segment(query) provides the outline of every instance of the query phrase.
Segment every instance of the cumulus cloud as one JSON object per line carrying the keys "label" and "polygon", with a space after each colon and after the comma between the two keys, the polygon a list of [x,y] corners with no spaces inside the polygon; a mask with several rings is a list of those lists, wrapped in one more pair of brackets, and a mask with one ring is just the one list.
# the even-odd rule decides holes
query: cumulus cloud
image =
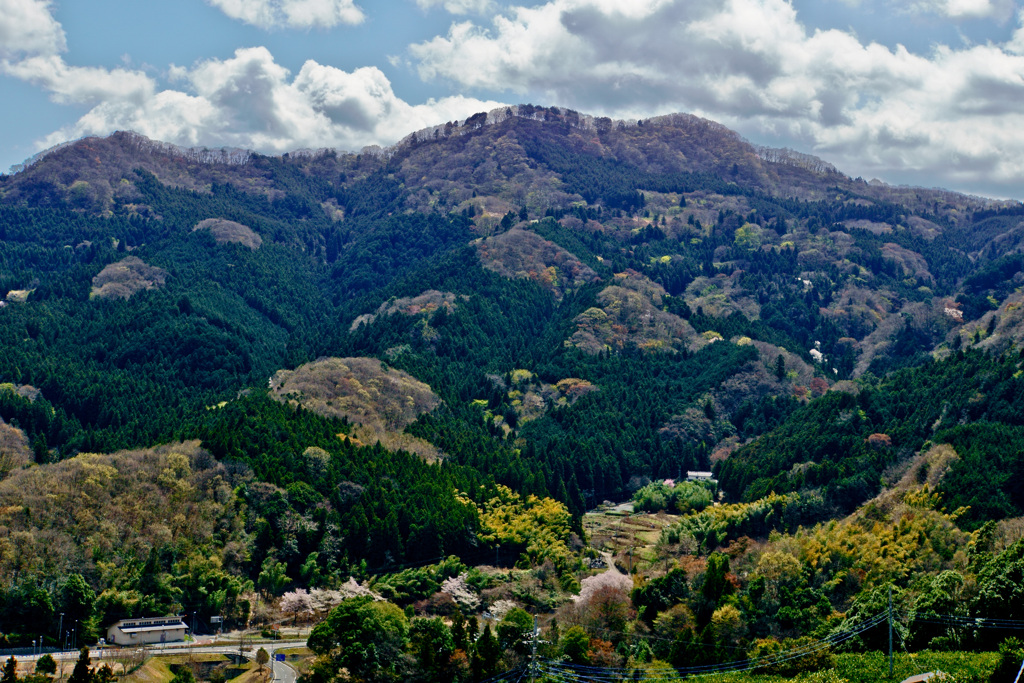
{"label": "cumulus cloud", "polygon": [[450,13],[455,14],[484,13],[493,7],[491,0],[416,0],[417,5],[424,9],[429,9],[435,7],[442,7]]}
{"label": "cumulus cloud", "polygon": [[[927,55],[865,42],[846,30],[808,31],[788,0],[652,0],[616,4],[607,0],[550,0],[542,5],[514,7],[485,27],[468,20],[452,24],[447,34],[410,47],[422,78],[447,80],[461,87],[543,95],[547,101],[614,116],[688,110],[727,123],[750,137],[813,149],[855,172],[882,173],[893,168],[923,172],[935,169],[950,183],[961,186],[975,180],[1014,181],[1024,173],[1024,113],[1017,104],[1024,100],[1024,27],[1009,44],[953,48],[940,45]],[[983,1],[957,0],[965,12]]]}
{"label": "cumulus cloud", "polygon": [[64,30],[53,17],[50,10],[51,3],[47,0],[0,0],[0,59],[5,61],[35,55],[57,54],[65,49],[66,45]]}
{"label": "cumulus cloud", "polygon": [[355,25],[361,23],[365,18],[363,11],[351,0],[207,0],[210,4],[216,7],[230,17],[264,29],[279,28],[331,28],[341,24]]}
{"label": "cumulus cloud", "polygon": [[309,60],[295,76],[276,62],[266,47],[238,49],[230,59],[204,61],[190,68],[175,67],[171,74],[183,89],[155,91],[144,97],[107,98],[74,124],[52,134],[46,141],[46,145],[88,135],[104,135],[119,129],[131,129],[152,138],[189,146],[237,146],[273,154],[301,148],[334,147],[353,150],[369,144],[391,144],[414,130],[496,107],[501,104],[454,96],[420,105],[410,105],[395,94],[388,78],[376,67],[365,67],[349,72]]}
{"label": "cumulus cloud", "polygon": [[50,92],[53,99],[59,103],[93,105],[110,98],[140,102],[153,94],[154,82],[143,73],[126,69],[109,70],[102,68],[70,66],[61,55],[67,48],[64,30],[52,15],[51,3],[46,0],[0,0],[0,73],[24,80],[44,88]]}
{"label": "cumulus cloud", "polygon": [[55,101],[66,104],[95,104],[109,99],[124,100],[140,103],[154,93],[155,83],[142,72],[123,69],[108,70],[103,68],[70,66],[57,54],[31,57],[16,63],[6,65],[5,72],[9,75],[31,82],[50,91]]}
{"label": "cumulus cloud", "polygon": [[[61,54],[66,50],[64,32],[45,0],[0,0],[0,72],[42,87],[57,102],[91,107],[78,121],[47,136],[40,144],[46,146],[88,135],[105,135],[119,129],[129,129],[159,140],[190,146],[236,146],[269,153],[279,153],[304,147],[360,148],[369,144],[391,144],[414,130],[497,107],[502,103],[458,96],[412,105],[397,96],[385,74],[373,66],[348,72],[309,60],[295,77],[264,47],[238,49],[232,58],[205,60],[191,67],[170,67],[169,78],[176,88],[161,89],[157,81],[140,71],[68,65]],[[339,20],[356,22],[358,9],[348,0],[284,0],[276,1],[216,0],[232,12],[245,13],[249,20],[301,26],[328,25]]]}

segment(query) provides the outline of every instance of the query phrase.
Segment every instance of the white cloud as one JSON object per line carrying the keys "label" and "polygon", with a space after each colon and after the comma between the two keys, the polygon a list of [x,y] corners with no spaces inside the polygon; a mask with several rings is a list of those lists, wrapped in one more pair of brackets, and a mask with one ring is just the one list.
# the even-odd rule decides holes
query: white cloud
{"label": "white cloud", "polygon": [[[514,92],[591,112],[619,116],[688,110],[723,122],[751,137],[816,150],[855,174],[881,174],[892,169],[939,174],[932,177],[960,186],[976,182],[1012,183],[1024,175],[1024,58],[1024,27],[1012,43],[954,48],[941,46],[924,55],[861,41],[849,31],[808,31],[788,0],[671,0],[613,4],[608,0],[549,0],[543,5],[514,7],[485,27],[466,20],[452,25],[447,34],[410,47],[423,79],[445,79],[460,87]],[[956,0],[963,13],[982,3]]]}
{"label": "white cloud", "polygon": [[210,4],[218,8],[230,17],[264,29],[279,28],[307,29],[312,28],[332,28],[340,24],[357,25],[365,19],[363,11],[351,0],[207,0]]}
{"label": "white cloud", "polygon": [[355,150],[369,144],[390,144],[416,129],[501,106],[497,103],[456,96],[413,106],[396,96],[386,75],[373,66],[349,72],[308,60],[294,78],[264,47],[238,49],[231,59],[205,61],[191,68],[173,67],[171,77],[189,90],[165,90],[142,97],[109,98],[93,108],[76,123],[52,134],[43,144],[49,145],[87,135],[104,135],[119,129],[131,129],[155,139],[191,146],[237,146],[274,154],[301,148],[335,147]]}
{"label": "white cloud", "polygon": [[0,0],[0,59],[7,60],[36,55],[56,54],[64,50],[66,45],[64,33],[60,25],[53,17],[50,11],[51,3],[47,0]]}
{"label": "white cloud", "polygon": [[155,83],[144,73],[120,68],[112,70],[93,67],[76,67],[67,65],[59,55],[31,57],[5,66],[4,73],[43,87],[50,92],[53,100],[65,104],[95,104],[110,99],[140,103],[154,93]]}
{"label": "white cloud", "polygon": [[[1002,22],[1013,16],[1017,0],[888,0],[884,3],[897,14],[934,14],[956,21],[975,19],[991,19]],[[862,7],[865,3],[861,0],[834,0],[851,7]]]}
{"label": "white cloud", "polygon": [[0,0],[0,73],[33,83],[47,89],[56,102],[68,104],[95,104],[111,98],[139,102],[152,95],[154,88],[152,80],[141,72],[122,69],[109,70],[102,68],[69,66],[60,55],[67,49],[64,30],[51,14],[51,3],[44,0]]}
{"label": "white cloud", "polygon": [[907,2],[894,2],[897,6],[905,4],[909,11],[921,13],[935,13],[956,20],[968,19],[989,18],[1004,20],[1012,16],[1014,7],[1014,0],[911,0]]}
{"label": "white cloud", "polygon": [[424,9],[428,9],[440,6],[450,13],[455,14],[466,14],[473,13],[482,14],[492,9],[493,3],[489,0],[416,0],[417,5]]}
{"label": "white cloud", "polygon": [[[61,55],[66,48],[63,29],[52,15],[49,3],[39,0],[0,0],[0,73],[41,86],[59,103],[85,105],[92,108],[77,121],[39,141],[43,147],[87,135],[105,135],[119,129],[130,129],[159,140],[190,146],[237,146],[270,153],[279,153],[304,147],[360,148],[369,144],[390,144],[418,129],[500,106],[499,102],[487,102],[459,96],[412,105],[396,96],[387,77],[374,66],[348,72],[308,60],[295,78],[263,46],[237,50],[231,59],[204,61],[190,68],[171,66],[168,79],[181,89],[159,89],[157,82],[141,71],[68,65]],[[348,0],[281,0],[277,2],[246,2],[242,0],[216,0],[224,5],[234,2],[226,11],[249,12],[246,17],[255,23],[279,21],[296,26],[329,25],[338,19],[355,23],[357,8]]]}

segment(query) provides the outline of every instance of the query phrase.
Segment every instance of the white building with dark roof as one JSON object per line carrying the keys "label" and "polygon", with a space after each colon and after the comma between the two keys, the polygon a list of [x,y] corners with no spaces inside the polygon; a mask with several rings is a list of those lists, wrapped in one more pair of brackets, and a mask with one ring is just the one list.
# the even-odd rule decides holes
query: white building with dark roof
{"label": "white building with dark roof", "polygon": [[117,622],[108,628],[106,642],[112,644],[125,645],[136,645],[155,644],[169,642],[184,641],[188,628],[180,616],[171,616],[162,617],[140,618],[125,619]]}

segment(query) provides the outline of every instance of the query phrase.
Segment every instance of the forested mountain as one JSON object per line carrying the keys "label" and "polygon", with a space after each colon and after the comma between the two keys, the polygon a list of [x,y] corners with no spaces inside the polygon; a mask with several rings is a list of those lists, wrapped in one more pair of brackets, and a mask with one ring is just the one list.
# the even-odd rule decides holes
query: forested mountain
{"label": "forested mountain", "polygon": [[[1024,208],[1014,203],[850,178],[821,160],[787,150],[758,149],[718,124],[683,114],[627,123],[523,104],[414,133],[394,147],[347,154],[321,149],[272,158],[242,151],[182,150],[126,132],[65,145],[0,184],[0,415],[4,422],[0,492],[0,628],[14,643],[44,632],[73,587],[94,597],[85,619],[93,630],[119,616],[184,609],[246,620],[246,590],[279,595],[287,586],[330,587],[457,555],[466,566],[488,561],[552,563],[564,589],[577,582],[570,540],[585,537],[582,514],[605,500],[624,500],[649,482],[715,469],[725,505],[785,497],[790,511],[743,531],[754,537],[846,516],[917,468],[950,509],[970,507],[940,525],[965,535],[996,521],[1024,515],[1024,382],[1020,370],[1024,324]],[[520,531],[496,531],[494,507],[565,524],[543,544]],[[178,506],[196,511],[190,525],[127,511]],[[857,592],[816,593],[831,609],[846,611]],[[954,453],[931,476],[924,453],[939,446]],[[107,508],[108,486],[125,493],[116,512]],[[44,607],[24,623],[25,595]],[[694,552],[715,550],[704,533]]]}

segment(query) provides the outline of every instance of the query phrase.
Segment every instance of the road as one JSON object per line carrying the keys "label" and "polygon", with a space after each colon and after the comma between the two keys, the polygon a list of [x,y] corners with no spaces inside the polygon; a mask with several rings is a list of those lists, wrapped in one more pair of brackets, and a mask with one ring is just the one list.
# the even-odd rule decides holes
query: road
{"label": "road", "polygon": [[[292,641],[246,642],[241,655],[253,661],[260,646],[270,653],[273,676],[271,680],[280,683],[296,683],[298,672],[289,663],[274,661],[274,654],[278,650],[306,647],[306,640],[290,640]],[[221,640],[214,643],[191,645],[187,643],[168,644],[146,648],[147,654],[151,656],[160,655],[175,655],[186,654],[190,651],[199,654],[213,654],[236,655],[241,651],[237,642],[233,644],[228,640]],[[101,662],[114,650],[108,648],[91,648],[89,655],[94,664]],[[80,655],[78,651],[49,653],[54,659],[62,661],[76,661]],[[20,662],[34,662],[40,655],[26,655],[17,657]]]}

